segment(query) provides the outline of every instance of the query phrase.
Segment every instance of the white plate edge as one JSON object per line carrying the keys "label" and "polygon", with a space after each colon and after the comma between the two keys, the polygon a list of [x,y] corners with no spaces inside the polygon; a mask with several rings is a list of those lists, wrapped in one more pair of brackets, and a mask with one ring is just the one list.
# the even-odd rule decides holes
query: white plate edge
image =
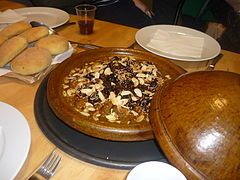
{"label": "white plate edge", "polygon": [[[143,48],[148,51],[159,56],[160,56],[173,60],[180,61],[191,62],[200,61],[204,61],[209,60],[214,58],[218,55],[219,55],[221,51],[221,47],[217,41],[213,38],[207,34],[192,28],[182,26],[178,25],[166,25],[162,24],[164,25],[153,25],[144,27],[138,30],[135,35],[135,39],[138,44]],[[146,30],[147,29],[156,28],[158,27],[174,27],[178,28],[187,29],[191,31],[194,31],[203,35],[211,39],[216,42],[217,48],[218,50],[216,54],[208,58],[194,58],[186,57],[174,56],[170,54],[165,53],[160,51],[156,52],[158,50],[152,50],[152,49],[145,46],[141,43],[139,39],[140,33],[143,33],[141,32]]]}
{"label": "white plate edge", "polygon": [[21,14],[22,12],[20,11],[28,11],[32,9],[35,10],[40,10],[40,12],[45,9],[45,10],[49,9],[47,10],[57,11],[61,13],[61,14],[65,16],[65,20],[60,23],[59,23],[55,25],[50,26],[50,28],[55,28],[60,26],[64,24],[68,21],[69,21],[70,17],[70,15],[65,11],[57,8],[49,7],[42,7],[38,6],[40,7],[26,7],[22,8],[14,9],[17,13]]}
{"label": "white plate edge", "polygon": [[[26,161],[27,158],[30,151],[31,143],[31,131],[27,120],[23,114],[18,109],[11,105],[5,102],[1,101],[0,102],[0,106],[1,104],[5,106],[9,109],[16,112],[19,116],[19,117],[21,116],[20,120],[21,119],[22,119],[21,121],[22,125],[26,128],[25,130],[27,139],[25,139],[26,142],[25,151],[24,155],[22,157],[21,163],[17,165],[19,166],[14,170],[14,172],[9,179],[14,179],[20,171],[21,170],[23,166]],[[6,141],[6,136],[5,139]],[[3,154],[4,156],[4,151]]]}

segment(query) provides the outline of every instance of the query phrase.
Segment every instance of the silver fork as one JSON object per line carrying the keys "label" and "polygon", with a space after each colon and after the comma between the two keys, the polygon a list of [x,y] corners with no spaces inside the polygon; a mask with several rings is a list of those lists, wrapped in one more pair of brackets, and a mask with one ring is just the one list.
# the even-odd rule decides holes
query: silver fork
{"label": "silver fork", "polygon": [[29,179],[30,180],[34,180],[43,179],[43,178],[48,180],[49,179],[55,174],[57,168],[60,163],[61,159],[61,157],[62,156],[58,155],[54,150],[49,156],[39,168]]}

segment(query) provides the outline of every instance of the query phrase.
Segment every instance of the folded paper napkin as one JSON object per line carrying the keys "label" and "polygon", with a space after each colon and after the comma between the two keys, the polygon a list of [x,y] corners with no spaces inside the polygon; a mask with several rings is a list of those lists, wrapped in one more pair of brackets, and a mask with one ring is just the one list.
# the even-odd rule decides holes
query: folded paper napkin
{"label": "folded paper napkin", "polygon": [[186,57],[201,58],[204,42],[204,38],[200,37],[196,37],[188,35],[182,33],[170,32],[158,29],[154,34],[153,37],[147,45],[147,47],[149,47],[162,52],[173,55],[177,56]]}
{"label": "folded paper napkin", "polygon": [[0,24],[13,23],[24,20],[28,17],[26,17],[21,15],[17,13],[13,10],[12,9],[8,9],[8,10],[3,11],[5,12],[0,12]]}

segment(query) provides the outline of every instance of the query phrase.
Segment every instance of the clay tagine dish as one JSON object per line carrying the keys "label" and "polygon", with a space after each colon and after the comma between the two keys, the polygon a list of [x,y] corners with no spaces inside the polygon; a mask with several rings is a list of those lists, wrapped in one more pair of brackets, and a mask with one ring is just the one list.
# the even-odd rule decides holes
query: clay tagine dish
{"label": "clay tagine dish", "polygon": [[139,50],[119,48],[101,48],[99,49],[86,51],[73,56],[62,63],[50,74],[47,87],[47,94],[48,102],[55,115],[65,123],[76,130],[87,135],[107,140],[120,141],[142,141],[154,138],[151,126],[149,120],[149,114],[150,102],[156,90],[166,85],[185,72],[183,69],[168,61],[164,58]]}

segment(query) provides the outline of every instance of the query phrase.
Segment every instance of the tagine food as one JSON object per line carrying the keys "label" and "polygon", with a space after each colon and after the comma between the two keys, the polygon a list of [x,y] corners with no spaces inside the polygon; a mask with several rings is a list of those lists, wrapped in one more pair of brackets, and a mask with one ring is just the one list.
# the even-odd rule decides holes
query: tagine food
{"label": "tagine food", "polygon": [[148,115],[151,100],[156,90],[167,84],[184,72],[181,68],[166,60],[158,56],[139,50],[119,48],[102,48],[94,50],[86,51],[78,54],[61,63],[57,68],[52,71],[49,77],[47,87],[47,98],[49,105],[59,120],[80,132],[91,136],[107,140],[122,141],[140,141],[152,139],[154,138]]}
{"label": "tagine food", "polygon": [[150,102],[157,88],[163,85],[163,83],[171,78],[170,75],[162,76],[161,73],[154,64],[146,61],[137,61],[133,58],[129,57],[110,57],[109,60],[102,63],[97,62],[85,64],[84,68],[75,68],[71,70],[69,74],[65,77],[62,85],[63,89],[62,91],[63,95],[72,107],[82,115],[88,117],[92,117],[92,120],[99,121],[108,121],[112,123],[124,124],[139,123],[143,121],[149,121],[148,114]]}

